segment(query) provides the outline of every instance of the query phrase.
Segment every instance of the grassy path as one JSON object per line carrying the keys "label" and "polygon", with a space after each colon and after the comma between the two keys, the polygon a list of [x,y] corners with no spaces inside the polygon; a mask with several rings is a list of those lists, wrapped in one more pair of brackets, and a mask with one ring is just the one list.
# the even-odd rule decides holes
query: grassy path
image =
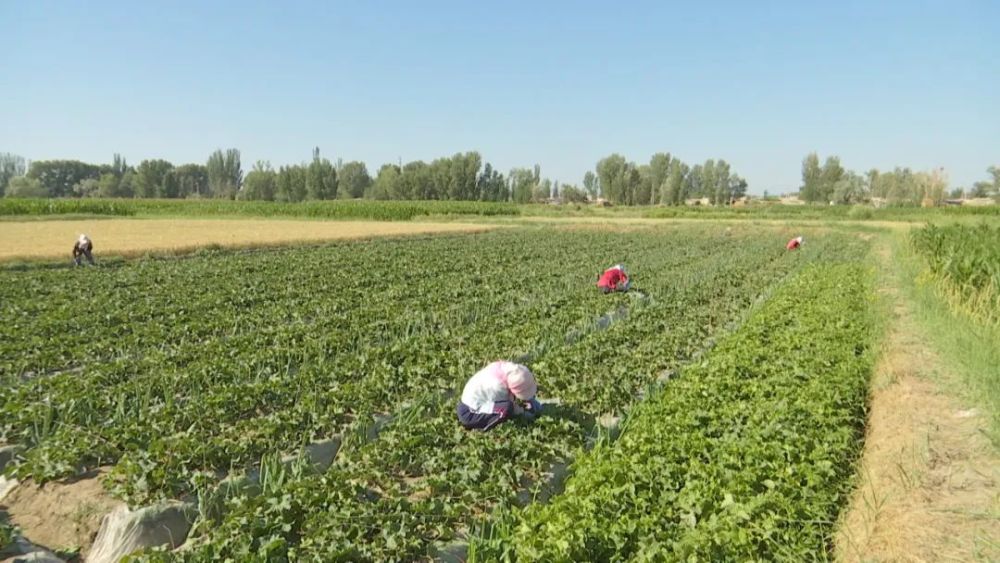
{"label": "grassy path", "polygon": [[[881,263],[881,283],[888,325],[883,352],[872,381],[869,421],[859,480],[851,505],[841,523],[835,548],[839,561],[1000,561],[1000,456],[990,437],[994,430],[994,397],[977,396],[969,390],[982,392],[988,375],[982,367],[955,360],[956,351],[949,346],[948,340],[963,329],[960,322],[947,326],[916,293],[923,290],[915,283],[905,261],[906,250],[901,236],[892,241],[881,239],[877,254]],[[990,344],[966,340],[966,347]]]}

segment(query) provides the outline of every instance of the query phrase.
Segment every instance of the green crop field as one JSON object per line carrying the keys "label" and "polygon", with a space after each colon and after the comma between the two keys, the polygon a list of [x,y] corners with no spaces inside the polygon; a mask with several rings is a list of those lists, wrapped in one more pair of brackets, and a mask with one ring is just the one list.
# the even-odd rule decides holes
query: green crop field
{"label": "green crop field", "polygon": [[[105,488],[134,507],[179,498],[197,506],[198,518],[183,550],[143,553],[153,560],[222,560],[406,561],[432,558],[442,549],[470,544],[473,559],[541,560],[699,558],[823,558],[859,452],[872,338],[865,245],[856,235],[828,233],[797,253],[783,250],[787,233],[769,228],[704,225],[613,230],[534,228],[245,252],[213,252],[180,259],[149,259],[75,270],[36,268],[0,273],[0,442],[23,448],[6,473],[45,482],[108,466]],[[462,431],[454,417],[455,401],[467,377],[498,357],[525,362],[536,373],[547,412],[532,424],[510,422],[487,434]],[[635,278],[634,292],[604,296],[593,287],[600,268],[626,262]],[[341,444],[332,463],[310,464],[306,447],[328,439]],[[568,466],[567,490],[562,493],[553,468]],[[602,423],[612,417],[624,419],[620,428]]]}

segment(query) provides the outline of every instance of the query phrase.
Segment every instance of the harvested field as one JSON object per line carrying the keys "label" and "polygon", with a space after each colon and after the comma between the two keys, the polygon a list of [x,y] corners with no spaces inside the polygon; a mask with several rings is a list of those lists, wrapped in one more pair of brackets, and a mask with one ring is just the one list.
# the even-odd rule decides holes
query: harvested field
{"label": "harvested field", "polygon": [[99,260],[102,255],[140,255],[147,252],[169,251],[181,252],[207,246],[242,247],[266,246],[339,239],[363,238],[377,236],[480,231],[497,228],[493,225],[458,223],[348,221],[334,222],[301,220],[151,219],[92,219],[88,220],[4,222],[0,227],[0,260],[25,259],[69,258],[73,243],[80,233],[86,233],[95,243],[95,257]]}

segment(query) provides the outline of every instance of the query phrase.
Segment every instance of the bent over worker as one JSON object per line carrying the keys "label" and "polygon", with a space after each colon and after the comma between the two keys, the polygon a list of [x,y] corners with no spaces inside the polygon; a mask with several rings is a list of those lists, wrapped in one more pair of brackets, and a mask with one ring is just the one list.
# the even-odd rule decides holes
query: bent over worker
{"label": "bent over worker", "polygon": [[790,240],[786,245],[786,250],[796,250],[800,248],[803,242],[803,238],[801,235]]}
{"label": "bent over worker", "polygon": [[72,252],[74,261],[77,267],[81,265],[81,257],[85,257],[90,264],[94,266],[94,261],[92,256],[93,244],[92,242],[86,234],[81,234],[75,243]]}
{"label": "bent over worker", "polygon": [[630,284],[629,278],[622,264],[618,264],[604,271],[597,283],[597,287],[602,290],[605,294],[616,291],[627,291]]}
{"label": "bent over worker", "polygon": [[532,372],[525,365],[504,361],[494,361],[472,376],[465,386],[457,407],[458,421],[466,428],[486,431],[515,416],[523,416],[529,420],[541,413],[541,404],[536,400],[537,383]]}

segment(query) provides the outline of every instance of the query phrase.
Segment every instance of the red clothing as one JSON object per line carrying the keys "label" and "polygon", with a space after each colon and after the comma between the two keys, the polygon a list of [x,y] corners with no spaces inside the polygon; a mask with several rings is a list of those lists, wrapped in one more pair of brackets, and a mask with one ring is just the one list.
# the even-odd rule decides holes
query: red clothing
{"label": "red clothing", "polygon": [[800,244],[798,240],[796,239],[792,239],[787,243],[786,248],[788,250],[795,250],[799,248]]}
{"label": "red clothing", "polygon": [[605,271],[600,278],[597,285],[600,288],[616,289],[619,283],[623,284],[628,282],[628,278],[624,272],[616,268],[612,268]]}

